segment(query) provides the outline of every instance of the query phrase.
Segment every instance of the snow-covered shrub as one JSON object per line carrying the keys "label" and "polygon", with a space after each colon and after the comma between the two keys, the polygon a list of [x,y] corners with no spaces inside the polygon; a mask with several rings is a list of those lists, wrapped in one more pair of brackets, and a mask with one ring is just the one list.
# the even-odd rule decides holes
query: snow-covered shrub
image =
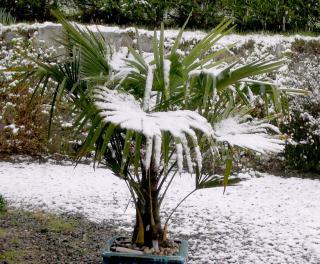
{"label": "snow-covered shrub", "polygon": [[306,98],[294,100],[294,101],[291,107],[290,117],[290,121],[286,122],[283,127],[283,131],[289,134],[292,138],[293,142],[288,143],[285,149],[285,153],[286,163],[293,168],[309,171],[320,172],[320,101],[320,95],[314,93]]}
{"label": "snow-covered shrub", "polygon": [[305,53],[318,56],[320,55],[320,40],[311,40],[307,41],[297,38],[292,44],[292,51],[299,53]]}
{"label": "snow-covered shrub", "polygon": [[[44,150],[45,132],[44,127],[42,127],[45,116],[41,117],[41,103],[34,104],[31,108],[27,105],[31,97],[31,92],[28,87],[24,87],[18,84],[18,81],[14,80],[15,74],[11,72],[7,71],[2,73],[0,87],[0,151],[3,153],[23,153],[25,152],[29,154],[38,153],[42,153]],[[36,57],[37,53],[33,53],[31,41],[21,38],[15,38],[8,42],[4,40],[1,41],[0,64],[1,69],[8,69],[20,66],[31,66],[32,63],[21,56],[21,52],[27,51],[31,56]]]}
{"label": "snow-covered shrub", "polygon": [[[38,100],[31,101],[34,90],[36,86],[29,86],[26,81],[19,82],[16,78],[17,74],[13,71],[18,67],[33,67],[33,63],[31,59],[40,59],[54,64],[56,53],[55,49],[51,47],[47,47],[46,44],[37,42],[30,31],[22,32],[21,30],[18,32],[11,32],[14,37],[13,39],[6,39],[4,36],[0,42],[1,49],[0,54],[0,153],[17,154],[41,155],[57,153],[73,152],[72,147],[75,141],[70,141],[70,134],[69,132],[71,116],[70,115],[70,107],[66,102],[62,102],[59,106],[56,112],[52,133],[57,136],[48,143],[48,124],[47,120],[50,112],[50,102],[52,99],[52,94],[49,90],[45,96]],[[52,88],[55,85],[51,83]]]}
{"label": "snow-covered shrub", "polygon": [[311,92],[309,96],[292,98],[291,103],[289,116],[281,127],[283,132],[288,134],[293,139],[287,143],[284,154],[286,163],[292,168],[310,171],[320,172],[320,88],[319,80],[320,72],[320,59],[319,55],[313,55],[311,56],[305,53],[294,53],[292,62],[289,66],[288,71],[285,75],[282,81],[283,82],[292,87],[296,87],[308,89]]}

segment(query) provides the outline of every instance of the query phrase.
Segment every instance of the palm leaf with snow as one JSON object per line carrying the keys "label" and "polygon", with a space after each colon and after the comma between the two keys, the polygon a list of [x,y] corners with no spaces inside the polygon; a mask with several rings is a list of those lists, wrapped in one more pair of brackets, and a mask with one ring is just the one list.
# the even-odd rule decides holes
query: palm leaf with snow
{"label": "palm leaf with snow", "polygon": [[247,120],[251,117],[245,117],[236,116],[234,117],[229,117],[219,122],[214,125],[214,129],[215,139],[219,142],[226,142],[232,146],[238,147],[251,150],[257,152],[264,154],[272,153],[276,153],[282,151],[284,146],[284,141],[279,137],[272,135],[272,134],[280,135],[279,129],[275,126],[269,123],[264,120]]}
{"label": "palm leaf with snow", "polygon": [[123,129],[140,133],[146,138],[145,160],[144,161],[146,171],[149,169],[153,152],[154,164],[157,170],[160,164],[161,154],[162,138],[164,133],[169,133],[175,146],[177,164],[180,172],[182,172],[183,166],[183,152],[184,150],[189,172],[193,171],[192,167],[189,143],[187,138],[191,138],[192,146],[195,150],[197,166],[201,167],[202,159],[198,143],[197,132],[201,132],[204,137],[208,138],[208,142],[212,142],[213,131],[211,126],[205,118],[193,111],[187,110],[180,110],[164,112],[154,112],[148,113],[143,110],[133,96],[129,94],[115,90],[110,90],[105,87],[99,87],[94,90],[93,95],[94,103],[98,110],[101,117],[106,124],[111,123]]}
{"label": "palm leaf with snow", "polygon": [[[206,114],[210,108],[215,108],[219,100],[222,98],[229,102],[234,101],[232,107],[236,107],[236,104],[247,105],[251,103],[252,96],[259,96],[263,98],[266,104],[265,109],[269,107],[270,103],[274,105],[275,112],[284,112],[288,109],[284,107],[286,95],[293,92],[287,89],[281,89],[275,85],[271,85],[262,78],[264,74],[274,71],[281,67],[286,61],[266,56],[256,60],[248,64],[244,64],[239,58],[230,53],[231,46],[212,52],[211,49],[219,40],[223,36],[229,32],[228,26],[231,21],[224,21],[214,29],[202,40],[185,56],[180,55],[177,51],[182,34],[182,31],[179,32],[178,37],[172,49],[167,52],[164,48],[164,31],[162,26],[160,32],[160,39],[157,39],[157,35],[155,31],[153,42],[153,60],[148,60],[130,48],[130,50],[134,58],[127,60],[126,74],[127,78],[119,80],[121,84],[127,91],[134,90],[136,96],[142,98],[144,94],[143,92],[147,78],[150,78],[150,69],[152,69],[152,89],[154,97],[156,98],[154,108],[160,110],[169,110],[177,106],[187,109],[200,111],[201,113]],[[224,54],[225,59],[215,59]],[[295,90],[294,93],[304,93],[304,91]],[[224,103],[222,107],[226,107]]]}

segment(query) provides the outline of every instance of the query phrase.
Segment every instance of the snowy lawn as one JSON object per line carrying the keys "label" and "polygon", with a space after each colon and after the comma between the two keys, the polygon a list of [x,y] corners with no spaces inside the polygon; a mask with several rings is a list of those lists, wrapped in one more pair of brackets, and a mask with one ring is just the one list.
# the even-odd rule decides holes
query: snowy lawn
{"label": "snowy lawn", "polygon": [[[183,204],[174,216],[169,228],[170,236],[188,238],[190,243],[189,258],[191,263],[320,263],[320,181],[296,178],[284,178],[267,175],[252,178],[247,175],[248,179],[235,187],[229,187],[223,196],[221,188],[198,191]],[[134,209],[132,203],[124,213],[129,200],[129,193],[124,182],[113,176],[111,172],[103,168],[99,168],[94,171],[92,167],[87,165],[79,165],[75,168],[70,164],[65,165],[16,163],[0,162],[0,193],[9,200],[11,205],[31,210],[40,208],[60,212],[74,212],[81,213],[94,221],[101,221],[105,219],[113,219],[123,226],[124,231],[128,231],[134,220]],[[169,212],[177,203],[193,186],[193,180],[188,174],[177,177],[164,204],[165,209]]]}

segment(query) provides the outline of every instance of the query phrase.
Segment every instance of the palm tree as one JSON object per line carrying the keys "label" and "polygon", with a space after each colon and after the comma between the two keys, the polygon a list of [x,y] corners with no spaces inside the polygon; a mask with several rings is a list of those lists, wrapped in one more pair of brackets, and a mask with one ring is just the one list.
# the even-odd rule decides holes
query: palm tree
{"label": "palm tree", "polygon": [[[25,69],[21,76],[35,84],[35,95],[40,94],[49,87],[50,80],[56,84],[53,94],[50,115],[50,121],[57,103],[61,98],[68,98],[80,113],[74,125],[78,132],[89,126],[86,138],[78,155],[78,161],[93,150],[95,154],[95,162],[105,162],[115,175],[126,182],[136,209],[136,220],[132,240],[135,244],[157,247],[158,242],[166,243],[167,224],[175,210],[166,213],[167,218],[161,222],[160,208],[163,200],[176,174],[186,171],[195,175],[195,188],[187,197],[196,190],[233,184],[227,179],[231,172],[232,160],[232,151],[234,147],[244,148],[263,153],[281,150],[283,141],[271,135],[270,131],[278,132],[276,127],[263,120],[252,120],[248,117],[253,106],[249,96],[259,96],[264,99],[266,105],[273,104],[277,112],[286,111],[286,94],[302,92],[278,87],[271,83],[263,81],[258,77],[282,67],[284,61],[266,57],[244,65],[240,64],[240,59],[230,53],[231,45],[215,52],[210,51],[214,44],[233,29],[229,20],[225,20],[212,30],[186,55],[181,55],[179,48],[186,21],[169,52],[164,46],[164,29],[162,24],[159,39],[155,30],[153,41],[153,55],[147,59],[141,51],[129,47],[130,56],[124,59],[126,66],[123,70],[116,70],[108,63],[113,55],[102,36],[69,23],[59,12],[53,12],[65,29],[65,38],[61,40],[69,55],[56,64],[35,61],[36,67]],[[219,178],[201,167],[203,158],[215,160],[223,152],[226,158],[226,168],[223,178]]]}

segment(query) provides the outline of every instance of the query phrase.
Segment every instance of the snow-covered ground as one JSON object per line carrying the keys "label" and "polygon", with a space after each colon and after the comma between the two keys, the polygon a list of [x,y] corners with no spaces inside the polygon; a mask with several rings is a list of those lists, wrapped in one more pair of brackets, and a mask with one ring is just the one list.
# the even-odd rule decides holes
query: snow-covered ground
{"label": "snow-covered ground", "polygon": [[[315,37],[307,36],[302,36],[297,34],[293,34],[289,36],[285,35],[277,34],[270,35],[262,34],[250,34],[244,35],[230,34],[226,41],[229,42],[232,37],[232,43],[235,39],[240,41],[243,39],[247,40],[252,39],[259,42],[265,43],[269,43],[271,39],[275,40],[279,42],[285,40],[292,42],[296,38],[302,38],[306,40],[316,39],[320,39],[320,36]],[[7,26],[0,24],[0,33],[9,30],[24,30],[35,29],[33,30],[53,28],[60,29],[61,25],[56,23],[50,22],[45,22],[43,23],[33,23],[35,24],[20,23]],[[94,25],[96,24],[84,25],[76,23],[76,25],[81,28],[87,28],[92,31],[96,32],[107,33],[115,33],[119,34],[136,32],[134,27],[125,27],[102,25]],[[183,35],[183,39],[187,41],[197,40],[201,40],[206,34],[206,32],[200,30],[190,31],[186,30]],[[170,39],[170,38],[174,38],[179,34],[179,29],[166,29],[166,37]],[[154,31],[141,28],[138,30],[140,35],[145,35],[151,37],[154,35]],[[158,36],[160,35],[159,29],[157,32]]]}
{"label": "snow-covered ground", "polygon": [[[222,188],[199,190],[183,204],[174,216],[169,228],[173,236],[177,237],[181,236],[189,238],[190,246],[190,263],[300,263],[320,263],[320,180],[293,178],[284,178],[267,175],[260,177],[248,177],[249,179],[238,186],[227,188],[226,195],[222,194]],[[26,208],[30,210],[38,208],[60,212],[79,212],[85,215],[93,221],[100,221],[111,218],[125,228],[131,225],[134,219],[134,209],[132,205],[124,212],[129,200],[129,195],[125,183],[113,176],[111,172],[104,168],[98,168],[94,171],[92,167],[87,165],[79,165],[75,168],[70,164],[63,165],[26,163],[16,163],[0,162],[0,193],[10,200],[11,205]],[[164,204],[165,209],[169,211],[177,204],[179,199],[193,188],[193,180],[189,175],[185,174],[176,179]]]}

